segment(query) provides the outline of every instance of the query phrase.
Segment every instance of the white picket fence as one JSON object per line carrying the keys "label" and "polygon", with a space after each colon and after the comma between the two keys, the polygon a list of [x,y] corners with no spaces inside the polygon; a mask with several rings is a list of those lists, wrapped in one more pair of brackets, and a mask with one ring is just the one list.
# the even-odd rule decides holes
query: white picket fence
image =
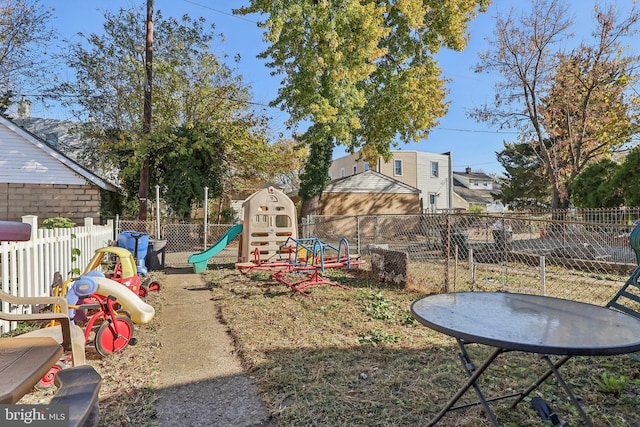
{"label": "white picket fence", "polygon": [[[51,286],[55,273],[59,272],[64,279],[70,277],[73,269],[84,270],[93,256],[96,249],[106,246],[114,239],[114,230],[112,222],[105,225],[93,225],[93,218],[86,218],[83,226],[71,228],[47,229],[37,229],[38,220],[36,216],[24,216],[22,221],[32,225],[31,240],[22,242],[6,242],[0,243],[0,288],[4,291],[16,296],[26,297],[51,295]],[[5,333],[16,328],[15,322],[0,321],[0,333]],[[12,307],[5,301],[0,306],[0,312],[16,312],[17,307]],[[72,262],[72,249],[79,249],[76,260]],[[31,310],[30,306],[22,310]]]}

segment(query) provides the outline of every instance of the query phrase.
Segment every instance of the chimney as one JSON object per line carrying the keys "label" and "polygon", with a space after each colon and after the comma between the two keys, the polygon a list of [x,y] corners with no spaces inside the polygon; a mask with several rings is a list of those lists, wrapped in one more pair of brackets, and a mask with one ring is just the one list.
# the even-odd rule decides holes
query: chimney
{"label": "chimney", "polygon": [[22,95],[22,99],[18,102],[18,118],[29,118],[30,116],[30,109],[31,103],[30,101],[26,99],[25,95]]}
{"label": "chimney", "polygon": [[470,167],[466,167],[465,169],[465,173],[467,174],[471,174],[471,169]]}

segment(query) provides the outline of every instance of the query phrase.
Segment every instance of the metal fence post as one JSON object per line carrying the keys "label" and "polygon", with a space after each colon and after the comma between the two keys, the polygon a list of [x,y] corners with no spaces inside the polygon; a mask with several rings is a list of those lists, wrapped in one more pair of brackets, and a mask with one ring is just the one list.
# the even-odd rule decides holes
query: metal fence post
{"label": "metal fence post", "polygon": [[161,239],[160,221],[160,200],[159,185],[155,185],[156,195],[156,237],[157,239]]}
{"label": "metal fence post", "polygon": [[360,226],[360,215],[356,216],[356,233],[357,249],[357,253],[359,254],[363,253],[361,251],[361,245]]}
{"label": "metal fence post", "polygon": [[468,262],[469,268],[469,279],[472,286],[475,282],[475,271],[474,258],[473,248],[469,248],[469,258]]}
{"label": "metal fence post", "polygon": [[204,187],[204,246],[203,244],[204,248],[203,250],[207,251],[207,245],[208,223],[208,187]]}
{"label": "metal fence post", "polygon": [[540,268],[541,282],[543,293],[543,295],[547,296],[546,287],[546,260],[545,256],[540,256]]}
{"label": "metal fence post", "polygon": [[451,244],[451,216],[446,214],[446,236],[444,244],[445,248],[445,261],[444,282],[445,292],[449,292],[449,263]]}

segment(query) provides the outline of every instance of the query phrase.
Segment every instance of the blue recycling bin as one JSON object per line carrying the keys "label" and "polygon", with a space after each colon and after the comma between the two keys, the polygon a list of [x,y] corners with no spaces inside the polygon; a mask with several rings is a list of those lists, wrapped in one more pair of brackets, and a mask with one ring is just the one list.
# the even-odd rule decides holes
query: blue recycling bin
{"label": "blue recycling bin", "polygon": [[[145,259],[147,254],[149,242],[149,234],[136,232],[137,231],[123,231],[118,234],[118,246],[129,250],[134,256],[136,258],[138,273],[143,275],[147,275],[147,269],[145,263]],[[137,242],[137,255],[136,252],[136,240]]]}

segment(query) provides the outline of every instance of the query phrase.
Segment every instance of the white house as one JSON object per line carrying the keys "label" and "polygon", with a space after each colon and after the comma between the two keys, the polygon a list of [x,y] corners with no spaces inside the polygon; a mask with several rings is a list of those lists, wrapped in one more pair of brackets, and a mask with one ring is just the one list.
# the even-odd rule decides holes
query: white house
{"label": "white house", "polygon": [[69,218],[76,222],[81,221],[87,217],[93,217],[97,222],[100,218],[101,190],[117,193],[119,189],[112,184],[83,167],[33,134],[28,132],[4,117],[0,117],[0,220],[19,221],[23,215],[35,215],[42,219],[60,216]]}
{"label": "white house", "polygon": [[451,209],[453,205],[453,193],[452,160],[451,153],[439,154],[417,151],[393,150],[391,159],[388,163],[379,158],[376,164],[370,164],[358,159],[358,154],[349,155],[333,160],[329,173],[332,180],[349,176],[369,170],[377,172],[420,190],[422,210],[424,212],[434,212]]}
{"label": "white house", "polygon": [[471,168],[467,167],[464,172],[453,172],[454,209],[470,210],[474,207],[488,213],[502,213],[506,209],[500,200],[495,200],[493,195],[501,193],[498,183],[490,176],[483,172],[472,172]]}

